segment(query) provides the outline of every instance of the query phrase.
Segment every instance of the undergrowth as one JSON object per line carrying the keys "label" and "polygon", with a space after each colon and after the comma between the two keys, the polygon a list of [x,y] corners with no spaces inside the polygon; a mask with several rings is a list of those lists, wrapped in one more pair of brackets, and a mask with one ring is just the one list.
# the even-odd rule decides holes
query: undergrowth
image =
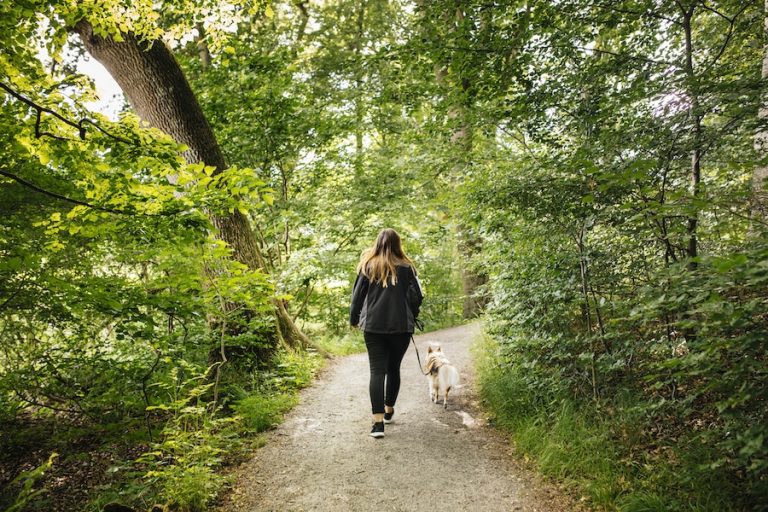
{"label": "undergrowth", "polygon": [[637,397],[627,393],[598,401],[577,401],[558,391],[555,384],[549,389],[534,390],[526,385],[522,374],[526,371],[511,360],[502,356],[498,344],[488,336],[483,336],[474,348],[481,396],[495,423],[510,434],[512,444],[543,474],[565,485],[593,508],[599,510],[619,510],[623,512],[680,511],[722,512],[751,509],[758,505],[740,502],[737,489],[721,471],[706,463],[713,456],[693,433],[680,435],[674,443],[655,443],[651,430],[659,427],[649,423],[644,406]]}
{"label": "undergrowth", "polygon": [[95,512],[100,510],[108,503],[117,502],[144,510],[158,504],[183,512],[200,512],[209,510],[233,480],[227,469],[267,442],[262,433],[278,425],[287,411],[297,404],[299,390],[311,384],[313,377],[323,364],[323,359],[316,354],[285,351],[278,354],[271,369],[259,372],[258,377],[245,387],[237,384],[254,378],[254,374],[242,375],[233,369],[225,381],[225,390],[215,407],[210,400],[212,382],[203,378],[205,374],[194,375],[174,390],[175,394],[167,404],[150,408],[170,415],[162,432],[139,458],[115,466],[109,471],[122,473],[122,478],[103,488],[86,509]]}
{"label": "undergrowth", "polygon": [[349,355],[366,351],[362,332],[357,329],[350,328],[349,331],[340,336],[329,334],[323,334],[319,331],[313,338],[318,346],[323,349],[334,355],[341,356]]}
{"label": "undergrowth", "polygon": [[[49,479],[66,478],[83,487],[81,495],[88,497],[85,502],[72,507],[89,512],[101,511],[106,504],[117,503],[139,510],[148,510],[156,505],[181,512],[200,512],[211,509],[233,481],[230,469],[267,441],[264,432],[280,424],[285,413],[298,403],[300,390],[310,385],[325,359],[316,353],[284,350],[278,353],[269,366],[258,370],[226,366],[215,394],[211,368],[181,359],[170,361],[174,366],[168,378],[153,385],[156,396],[166,398],[148,407],[146,412],[153,426],[149,431],[141,418],[109,425],[61,423],[49,433],[48,425],[56,418],[39,418],[25,427],[20,443],[43,445],[50,451],[60,451],[62,464],[49,461],[21,475],[9,485],[10,501],[4,504],[18,511],[47,510],[58,498],[48,492]],[[360,331],[353,330],[341,337],[317,336],[318,344],[329,353],[342,356],[366,350]],[[103,475],[98,481],[78,481],[76,476],[66,474],[78,469],[85,460]]]}

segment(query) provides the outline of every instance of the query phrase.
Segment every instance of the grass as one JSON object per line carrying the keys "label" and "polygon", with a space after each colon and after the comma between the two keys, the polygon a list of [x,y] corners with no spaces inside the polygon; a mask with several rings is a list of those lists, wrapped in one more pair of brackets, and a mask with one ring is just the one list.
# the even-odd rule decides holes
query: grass
{"label": "grass", "polygon": [[289,410],[298,403],[298,395],[295,393],[277,393],[264,395],[260,394],[252,394],[242,399],[234,405],[233,409],[242,420],[244,426],[248,431],[252,431],[257,433],[265,431],[279,424],[282,420],[283,414]]}
{"label": "grass", "polygon": [[642,431],[643,423],[635,397],[618,395],[610,403],[580,402],[553,392],[536,392],[526,385],[521,371],[513,363],[506,366],[498,364],[498,345],[487,336],[481,338],[474,349],[481,395],[497,426],[510,433],[511,442],[543,474],[563,484],[582,501],[597,510],[618,510],[623,512],[682,511],[720,512],[751,509],[754,504],[739,503],[737,487],[728,481],[726,474],[703,463],[712,457],[694,436],[682,437],[673,445],[655,446]]}
{"label": "grass", "polygon": [[338,356],[344,356],[362,352],[366,350],[362,332],[357,329],[350,329],[349,331],[339,336],[335,335],[322,334],[319,332],[313,338],[316,344],[331,354]]}
{"label": "grass", "polygon": [[366,351],[365,345],[361,331],[356,331],[348,333],[340,337],[325,337],[319,338],[318,344],[334,355],[345,356]]}

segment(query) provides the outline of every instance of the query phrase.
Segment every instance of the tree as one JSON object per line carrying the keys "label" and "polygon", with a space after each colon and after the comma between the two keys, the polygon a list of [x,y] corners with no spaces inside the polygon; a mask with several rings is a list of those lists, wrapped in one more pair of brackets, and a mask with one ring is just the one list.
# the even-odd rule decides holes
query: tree
{"label": "tree", "polygon": [[[768,200],[765,193],[765,184],[768,177],[768,166],[763,165],[756,168],[752,178],[753,208],[753,215],[765,218],[768,211]],[[768,133],[764,127],[760,127],[755,137],[755,145],[758,152],[765,154],[768,149]],[[763,40],[764,52],[761,71],[761,77],[764,83],[768,78],[768,41]],[[758,114],[760,121],[765,122],[768,118],[768,97],[763,91],[763,104],[761,104]],[[764,10],[764,32],[768,32],[768,0],[766,0]]]}
{"label": "tree", "polygon": [[[475,128],[475,101],[477,94],[477,82],[482,73],[481,62],[473,48],[474,41],[481,29],[478,18],[483,15],[469,2],[419,2],[421,16],[418,28],[433,59],[435,82],[444,102],[445,116],[449,130],[441,135],[446,138],[448,158],[443,178],[448,184],[452,192],[456,194],[472,171],[477,159],[474,150],[479,138]],[[470,227],[459,220],[456,224],[457,248],[463,259],[461,267],[463,294],[462,313],[465,319],[474,318],[480,315],[487,301],[482,290],[488,278],[473,260],[481,253],[482,240]],[[459,219],[458,211],[452,214]]]}
{"label": "tree", "polygon": [[[160,129],[189,148],[183,154],[188,163],[202,163],[215,169],[215,175],[228,167],[217,141],[179,65],[165,44],[159,40],[143,43],[132,33],[121,34],[119,42],[116,38],[95,35],[91,24],[86,20],[79,20],[75,27],[87,50],[106,67],[121,87],[139,116],[151,125]],[[247,218],[241,211],[234,211],[226,216],[212,215],[211,220],[217,231],[217,235],[230,246],[234,258],[252,269],[264,269],[265,265]],[[305,346],[309,341],[295,324],[285,308],[284,301],[275,300],[278,335],[291,346]]]}
{"label": "tree", "polygon": [[[755,461],[765,457],[764,429],[755,427],[754,419],[765,415],[766,373],[757,367],[764,363],[765,301],[755,298],[765,293],[765,225],[751,214],[755,171],[764,158],[752,148],[763,98],[760,65],[765,56],[763,2],[568,2],[506,2],[503,8],[472,1],[470,13],[492,8],[492,30],[487,39],[478,32],[467,49],[484,60],[477,83],[477,131],[494,132],[495,143],[475,148],[484,164],[465,189],[465,218],[484,234],[482,260],[490,276],[490,323],[502,354],[496,390],[510,417],[524,418],[521,429],[560,417],[553,430],[572,423],[571,406],[587,422],[594,414],[608,438],[632,439],[633,451],[644,443],[643,436],[625,436],[621,416],[631,410],[643,410],[642,431],[664,426],[645,440],[656,447],[662,445],[682,459],[696,452],[702,459],[677,470],[690,478],[683,489],[672,481],[651,483],[664,463],[651,455],[646,459],[649,470],[632,473],[639,486],[650,485],[661,509],[683,508],[692,495],[747,511],[764,497],[766,465]],[[616,497],[598,502],[607,508],[621,508],[641,498],[622,495],[625,489],[615,484]],[[717,478],[723,487],[713,492],[698,479]],[[609,448],[626,455],[624,440]],[[507,389],[521,398],[510,405]],[[550,429],[535,430],[546,437]]]}

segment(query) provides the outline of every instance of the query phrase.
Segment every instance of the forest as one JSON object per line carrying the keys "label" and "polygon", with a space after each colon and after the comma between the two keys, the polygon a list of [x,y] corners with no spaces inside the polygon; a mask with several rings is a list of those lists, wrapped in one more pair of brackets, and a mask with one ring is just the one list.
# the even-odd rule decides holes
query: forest
{"label": "forest", "polygon": [[[0,0],[0,510],[102,510],[117,503],[136,510],[210,511],[229,490],[228,469],[256,450],[328,359],[366,350],[360,333],[349,328],[349,299],[359,256],[383,227],[398,230],[426,290],[421,317],[429,331],[481,318],[484,334],[475,349],[483,405],[525,459],[592,510],[653,511],[768,511],[768,109],[768,1],[729,0]],[[98,106],[97,80],[82,71],[83,62],[98,63],[122,90],[112,113]]]}

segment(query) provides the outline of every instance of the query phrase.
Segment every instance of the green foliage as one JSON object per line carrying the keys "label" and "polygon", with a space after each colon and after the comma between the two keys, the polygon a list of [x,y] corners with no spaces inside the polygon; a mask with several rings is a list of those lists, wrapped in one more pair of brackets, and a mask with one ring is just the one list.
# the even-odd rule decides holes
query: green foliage
{"label": "green foliage", "polygon": [[41,488],[35,489],[34,486],[44,476],[46,471],[50,469],[58,455],[55,451],[49,457],[47,461],[34,469],[27,471],[21,473],[12,480],[10,484],[11,488],[21,487],[15,500],[6,510],[6,512],[19,512],[24,510],[27,505],[45,490]]}
{"label": "green foliage", "polygon": [[[496,365],[485,391],[500,417],[509,417],[516,437],[547,472],[568,480],[574,472],[586,475],[575,484],[602,508],[642,509],[662,502],[665,510],[758,510],[766,495],[766,410],[765,336],[767,327],[765,218],[753,207],[760,198],[751,180],[764,160],[752,144],[759,125],[759,70],[763,55],[762,5],[750,2],[720,2],[715,13],[695,4],[614,4],[571,1],[553,6],[545,3],[469,26],[467,34],[448,30],[456,48],[484,49],[482,53],[432,48],[435,58],[465,58],[462,72],[478,87],[474,104],[479,126],[498,125],[494,133],[474,139],[474,174],[463,185],[464,217],[482,235],[484,251],[474,259],[489,274],[489,331],[499,343]],[[514,26],[520,51],[501,61],[504,26]],[[507,386],[515,397],[504,401],[492,387]],[[578,434],[571,441],[558,434],[559,425]],[[590,456],[596,451],[610,463],[608,468]],[[467,17],[485,20],[480,6]],[[735,46],[728,33],[745,42]]]}
{"label": "green foliage", "polygon": [[[318,357],[275,348],[275,300],[330,353],[362,351],[360,333],[347,331],[349,293],[359,255],[383,226],[399,229],[427,293],[422,315],[428,331],[462,321],[465,294],[489,298],[487,329],[497,342],[484,365],[484,393],[498,416],[544,472],[579,487],[595,506],[628,510],[742,510],[766,501],[768,469],[766,360],[768,246],[755,171],[767,162],[754,136],[763,130],[764,5],[760,2],[529,1],[331,2],[111,2],[22,1],[0,3],[0,149],[0,342],[0,429],[23,419],[97,432],[115,424],[143,425],[152,445],[136,467],[147,478],[119,490],[139,502],[142,491],[189,511],[207,508],[223,483],[220,471],[240,435],[273,426],[318,369]],[[81,46],[70,34],[72,26],[85,16],[100,35],[167,40],[175,51],[232,167],[222,172],[183,160],[184,147],[144,125],[128,108],[114,121],[85,107],[96,95],[92,81],[76,72]],[[236,213],[249,218],[265,268],[253,270],[232,258],[231,249],[217,239],[211,217]]]}
{"label": "green foliage", "polygon": [[201,373],[195,373],[196,368],[185,361],[171,371],[172,381],[160,385],[168,394],[170,400],[164,404],[147,407],[148,411],[166,411],[170,416],[164,427],[159,441],[152,443],[151,448],[136,460],[148,470],[142,476],[149,486],[157,490],[157,494],[180,510],[191,512],[207,510],[210,502],[214,499],[226,480],[218,471],[222,461],[221,456],[236,447],[231,444],[237,442],[237,430],[233,427],[237,419],[216,417],[216,404],[208,402],[204,398],[215,384],[206,379],[210,369],[206,369]]}
{"label": "green foliage", "polygon": [[[215,367],[203,367],[180,359],[170,371],[168,379],[155,385],[165,400],[147,408],[149,413],[163,415],[164,425],[157,438],[139,458],[113,470],[123,472],[124,480],[104,490],[91,505],[95,509],[107,502],[116,501],[130,504],[165,503],[177,510],[192,512],[208,510],[229,481],[224,467],[258,446],[261,441],[253,436],[280,424],[284,413],[298,402],[298,390],[308,385],[323,361],[315,355],[282,351],[276,355],[273,370],[244,374],[236,369],[230,370],[220,384],[227,389],[215,394],[216,383],[209,378]],[[256,379],[246,388],[237,386],[247,377]],[[230,414],[223,415],[224,403]]]}
{"label": "green foliage", "polygon": [[[346,1],[309,7],[309,17],[320,29],[308,29],[301,10],[290,4],[275,5],[274,18],[252,20],[230,39],[231,53],[207,67],[199,60],[199,48],[191,43],[181,54],[202,104],[222,142],[222,147],[231,162],[256,169],[257,175],[275,190],[275,201],[266,208],[250,211],[271,274],[276,277],[278,292],[292,298],[289,307],[304,328],[331,339],[347,330],[350,290],[361,251],[371,244],[379,229],[392,226],[402,232],[407,252],[414,258],[430,298],[424,305],[424,317],[429,329],[455,324],[459,319],[460,292],[454,238],[454,223],[433,193],[441,184],[429,182],[426,176],[435,172],[433,157],[423,154],[423,144],[430,139],[422,124],[409,116],[413,102],[404,113],[396,103],[405,92],[401,80],[413,80],[413,75],[393,65],[393,57],[404,43],[396,19],[406,15],[399,3],[369,2]],[[361,12],[363,27],[357,27],[358,16],[340,16],[340,12]],[[415,84],[411,96],[425,86]]]}
{"label": "green foliage", "polygon": [[265,378],[269,379],[270,386],[282,392],[288,392],[300,390],[310,385],[316,373],[322,365],[322,360],[317,354],[286,351],[279,354],[275,360],[275,366],[274,375],[270,374],[265,374]]}
{"label": "green foliage", "polygon": [[[239,367],[255,373],[264,362],[256,356],[275,343],[273,302],[276,287],[264,271],[250,269],[232,258],[231,249],[218,239],[209,217],[264,208],[273,202],[273,191],[252,169],[234,166],[220,172],[200,164],[186,164],[181,153],[187,149],[156,130],[148,129],[133,113],[123,112],[116,121],[89,111],[85,105],[96,97],[91,81],[76,73],[77,40],[68,41],[75,51],[63,50],[72,24],[95,9],[104,9],[93,22],[97,32],[130,31],[150,39],[158,35],[156,4],[107,2],[95,6],[54,2],[1,3],[2,25],[14,28],[0,34],[0,68],[3,106],[0,118],[3,163],[0,168],[0,308],[0,430],[55,421],[61,438],[42,441],[78,453],[82,448],[66,446],[67,435],[82,432],[91,449],[100,449],[98,438],[111,425],[121,425],[124,443],[139,445],[148,437],[155,442],[143,460],[145,478],[140,485],[131,480],[136,468],[113,472],[131,483],[111,485],[129,501],[148,494],[187,510],[204,510],[222,486],[221,461],[237,447],[238,428],[222,407],[231,391],[222,384],[234,364],[213,363],[222,353],[238,359]],[[41,506],[31,493],[24,498],[27,508]],[[18,457],[32,454],[18,449]],[[85,487],[99,482],[78,482]]]}
{"label": "green foliage", "polygon": [[283,414],[297,403],[297,397],[295,394],[283,393],[273,395],[265,396],[254,394],[244,398],[232,406],[235,411],[241,418],[244,424],[247,428],[256,432],[262,432],[271,428],[280,423]]}
{"label": "green foliage", "polygon": [[340,336],[324,334],[319,330],[316,334],[312,331],[315,338],[320,346],[324,349],[335,355],[343,356],[366,351],[362,330],[356,329],[352,329]]}
{"label": "green foliage", "polygon": [[600,510],[640,511],[645,510],[695,510],[699,511],[740,510],[751,505],[749,501],[734,501],[735,485],[722,468],[713,468],[707,463],[715,453],[694,434],[682,433],[674,446],[644,446],[644,437],[652,435],[651,429],[663,429],[663,425],[648,425],[648,407],[639,397],[626,393],[618,397],[609,405],[577,401],[566,391],[542,390],[530,387],[529,368],[522,362],[508,359],[506,364],[500,366],[498,358],[505,349],[486,336],[475,348],[481,394],[492,414],[494,422],[511,433],[512,441],[541,472],[564,483],[581,494],[583,500]]}

